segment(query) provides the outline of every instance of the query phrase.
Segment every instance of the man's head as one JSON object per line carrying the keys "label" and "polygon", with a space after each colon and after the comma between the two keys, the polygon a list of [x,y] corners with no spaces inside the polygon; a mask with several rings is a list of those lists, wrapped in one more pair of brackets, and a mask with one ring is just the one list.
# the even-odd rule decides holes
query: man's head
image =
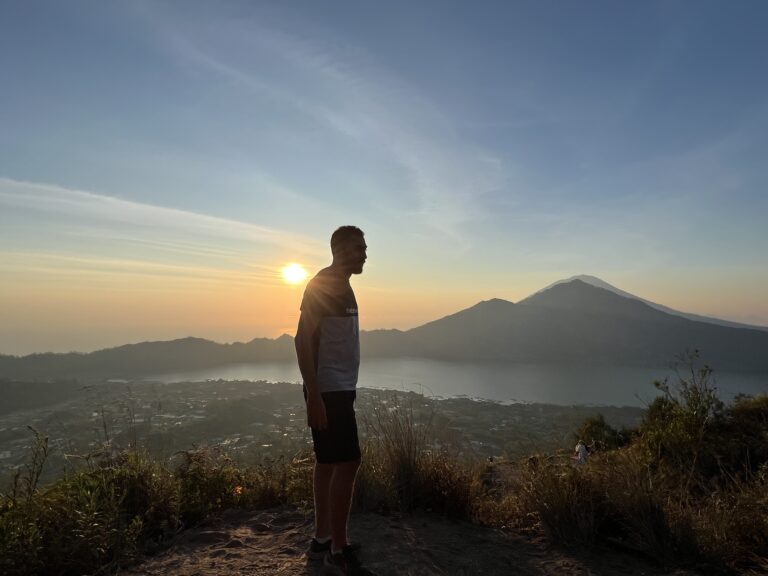
{"label": "man's head", "polygon": [[362,230],[354,226],[343,226],[334,231],[331,238],[331,248],[333,256],[333,264],[351,274],[361,274],[366,258],[366,251],[367,247]]}

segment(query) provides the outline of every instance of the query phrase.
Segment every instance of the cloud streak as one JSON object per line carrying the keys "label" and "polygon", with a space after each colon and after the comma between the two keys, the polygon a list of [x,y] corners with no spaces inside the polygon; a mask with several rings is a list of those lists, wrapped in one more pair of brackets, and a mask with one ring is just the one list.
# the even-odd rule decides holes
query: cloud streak
{"label": "cloud streak", "polygon": [[256,271],[226,270],[215,267],[177,265],[157,263],[125,258],[101,258],[30,252],[4,252],[0,261],[0,270],[13,273],[30,274],[40,274],[50,278],[54,277],[87,280],[104,280],[109,282],[120,281],[121,276],[129,276],[135,278],[190,280],[207,284],[250,287],[268,285],[282,285],[279,268],[270,266],[255,266]]}
{"label": "cloud streak", "polygon": [[[0,272],[46,274],[81,278],[120,275],[185,278],[234,285],[271,285],[279,282],[279,260],[289,254],[312,259],[324,258],[328,249],[314,240],[295,234],[235,220],[136,202],[58,186],[0,178],[1,239],[7,250],[0,251]],[[22,247],[11,251],[10,246]]]}
{"label": "cloud streak", "polygon": [[[484,196],[499,189],[505,182],[503,162],[492,154],[469,143],[457,133],[456,126],[429,101],[394,76],[369,61],[356,65],[338,54],[322,49],[321,44],[263,27],[247,30],[249,40],[242,49],[254,55],[255,64],[238,60],[228,39],[246,33],[239,24],[224,22],[217,26],[213,35],[181,29],[177,23],[165,22],[162,32],[171,50],[187,62],[227,79],[258,96],[293,107],[303,117],[311,118],[347,141],[347,145],[371,151],[379,165],[396,165],[408,189],[399,191],[382,190],[378,198],[368,199],[393,218],[403,219],[403,205],[411,207],[407,214],[416,229],[427,227],[453,240],[462,248],[470,244],[463,232],[464,224],[481,219],[486,215]],[[396,205],[393,198],[404,193],[413,198]],[[260,59],[270,62],[269,76],[259,67]]]}
{"label": "cloud streak", "polygon": [[57,214],[79,220],[87,220],[93,223],[108,223],[123,224],[136,229],[170,230],[189,234],[198,238],[228,239],[286,248],[300,253],[317,255],[324,253],[314,240],[302,236],[236,220],[121,199],[109,196],[52,185],[19,181],[0,177],[0,203],[9,207]]}

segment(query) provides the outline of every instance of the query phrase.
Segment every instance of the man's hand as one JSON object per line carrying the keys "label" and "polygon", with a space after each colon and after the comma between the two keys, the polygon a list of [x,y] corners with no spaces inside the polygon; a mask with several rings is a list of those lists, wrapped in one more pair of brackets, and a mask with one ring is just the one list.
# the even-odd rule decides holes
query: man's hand
{"label": "man's hand", "polygon": [[325,405],[320,392],[308,394],[307,401],[307,422],[309,427],[319,430],[323,430],[327,428],[327,418]]}

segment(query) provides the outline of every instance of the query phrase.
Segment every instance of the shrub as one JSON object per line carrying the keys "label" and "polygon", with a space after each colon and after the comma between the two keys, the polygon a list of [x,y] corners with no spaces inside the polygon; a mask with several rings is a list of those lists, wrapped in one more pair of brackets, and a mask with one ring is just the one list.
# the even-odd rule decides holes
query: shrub
{"label": "shrub", "polygon": [[738,396],[726,410],[725,419],[718,442],[719,447],[718,460],[723,472],[735,476],[752,476],[768,463],[768,395],[763,394],[755,397],[745,396]]}
{"label": "shrub", "polygon": [[157,550],[182,528],[188,526],[225,507],[270,507],[290,501],[298,503],[311,497],[311,465],[307,458],[285,459],[241,468],[219,450],[205,448],[181,453],[182,463],[174,470],[137,451],[127,451],[113,456],[106,452],[92,454],[83,458],[84,468],[67,474],[42,490],[37,485],[47,452],[47,440],[35,431],[36,439],[29,465],[17,475],[8,495],[0,495],[0,573],[5,575],[38,574],[77,575],[118,568],[142,553]]}
{"label": "shrub", "polygon": [[591,477],[599,486],[598,490],[605,496],[602,505],[603,518],[601,525],[602,538],[643,553],[658,560],[695,556],[695,549],[689,524],[684,517],[670,515],[668,494],[656,482],[654,473],[641,451],[634,446],[607,455],[598,461],[590,461]]}
{"label": "shrub", "polygon": [[176,472],[179,491],[179,501],[180,515],[185,524],[190,525],[198,522],[215,511],[234,506],[239,491],[235,489],[243,486],[244,480],[242,473],[225,453],[218,448],[204,448],[179,452],[183,459]]}
{"label": "shrub", "polygon": [[736,479],[725,489],[714,492],[706,498],[698,508],[690,511],[702,552],[711,558],[715,558],[726,564],[744,570],[756,566],[768,567],[768,465],[764,465],[757,473],[747,480]]}
{"label": "shrub", "polygon": [[602,414],[598,414],[584,420],[584,421],[574,435],[574,440],[581,440],[590,445],[595,447],[600,450],[612,450],[628,444],[632,435],[632,431],[624,429],[620,431],[609,425]]}
{"label": "shrub", "polygon": [[476,472],[471,466],[451,458],[432,441],[432,426],[434,411],[428,412],[422,420],[416,418],[413,406],[416,395],[407,395],[405,399],[396,394],[380,398],[380,402],[371,408],[371,417],[365,419],[368,441],[364,451],[363,463],[357,480],[356,504],[377,508],[385,508],[393,506],[405,511],[419,509],[439,512],[461,518],[471,518]]}
{"label": "shrub", "polygon": [[533,466],[529,467],[521,480],[520,505],[525,514],[537,518],[548,534],[556,541],[567,544],[580,544],[589,545],[595,542],[598,534],[599,508],[602,495],[595,490],[595,485],[584,471],[569,465],[561,459],[539,459]]}
{"label": "shrub", "polygon": [[169,473],[156,463],[136,453],[125,454],[113,459],[96,454],[86,458],[86,469],[64,477],[46,489],[40,490],[35,486],[44,462],[44,439],[37,432],[32,461],[23,474],[17,476],[9,496],[3,496],[0,517],[0,557],[4,574],[48,573],[59,574],[80,574],[93,572],[103,567],[117,565],[133,557],[138,551],[154,548],[179,528],[175,498],[175,485]]}
{"label": "shrub", "polygon": [[380,451],[374,446],[374,442],[365,442],[362,447],[362,456],[361,463],[355,483],[353,505],[357,510],[384,512],[400,508],[393,479],[390,474],[390,463],[380,456]]}
{"label": "shrub", "polygon": [[[664,394],[650,405],[637,435],[626,446],[593,454],[586,466],[573,467],[568,454],[537,455],[519,463],[485,464],[459,459],[434,440],[434,412],[413,410],[418,395],[383,394],[363,422],[368,431],[355,493],[355,507],[364,510],[426,510],[506,528],[546,531],[555,542],[583,545],[608,544],[623,546],[661,561],[706,563],[708,571],[729,567],[743,572],[768,565],[768,396],[739,397],[728,407],[718,400],[707,366],[702,369],[691,368],[676,384],[658,383]],[[42,489],[37,485],[48,451],[46,439],[36,431],[29,464],[17,474],[8,494],[0,496],[0,574],[81,574],[116,569],[141,553],[162,547],[174,533],[228,507],[266,508],[287,503],[308,507],[312,500],[312,457],[307,452],[241,467],[218,448],[202,448],[178,453],[178,466],[167,465],[135,450],[112,455],[108,451],[85,456],[84,466]],[[585,421],[579,434],[609,444],[615,432],[600,416]]]}
{"label": "shrub", "polygon": [[[284,460],[281,464],[282,472],[276,472],[274,467],[267,463],[263,464],[260,468],[259,478],[253,483],[257,487],[261,487],[260,499],[248,502],[250,506],[256,508],[265,508],[284,503],[291,503],[304,508],[311,508],[313,501],[313,474],[314,460],[309,450],[300,453],[288,462]],[[284,481],[285,488],[281,491],[281,485]]]}
{"label": "shrub", "polygon": [[698,351],[686,354],[677,365],[678,379],[672,384],[667,379],[653,383],[664,394],[652,402],[647,411],[640,428],[640,444],[644,447],[649,463],[660,476],[656,480],[665,482],[670,490],[676,490],[684,499],[691,495],[700,495],[709,489],[708,481],[719,474],[718,446],[721,436],[718,432],[724,422],[724,404],[718,397],[714,383],[712,369],[708,366],[697,367]]}

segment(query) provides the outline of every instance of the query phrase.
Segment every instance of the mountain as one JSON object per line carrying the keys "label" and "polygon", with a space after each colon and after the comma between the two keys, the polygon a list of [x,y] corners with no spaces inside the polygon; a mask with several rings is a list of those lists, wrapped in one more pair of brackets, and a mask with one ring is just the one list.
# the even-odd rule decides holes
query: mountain
{"label": "mountain", "polygon": [[[691,319],[664,311],[638,298],[576,279],[555,284],[517,303],[496,299],[481,302],[467,309],[409,330],[377,330],[360,333],[363,358],[418,357],[472,362],[493,361],[659,367],[666,368],[675,357],[687,350],[698,349],[704,361],[719,370],[768,373],[768,332],[760,329],[727,326]],[[292,337],[284,335],[275,340],[255,339],[247,343],[220,344],[197,338],[127,345],[86,354],[35,354],[24,357],[0,356],[0,378],[37,379],[87,377],[129,378],[182,370],[191,370],[242,362],[293,361],[295,357]]]}
{"label": "mountain", "polygon": [[184,338],[171,341],[145,342],[96,351],[91,353],[54,353],[34,354],[22,357],[0,356],[0,377],[14,379],[39,379],[85,377],[130,378],[179,370],[193,370],[235,363],[281,361],[295,360],[293,337],[285,334],[276,339],[258,338],[245,343],[222,344],[199,338]]}
{"label": "mountain", "polygon": [[599,278],[588,275],[578,275],[570,278],[558,281],[548,286],[536,293],[543,292],[559,284],[570,282],[574,280],[579,280],[596,287],[605,289],[624,297],[638,300],[654,308],[663,312],[696,321],[705,322],[724,326],[768,331],[768,326],[764,326],[752,325],[725,320],[717,318],[683,312],[668,307],[642,298],[615,287]]}
{"label": "mountain", "polygon": [[405,332],[394,334],[375,331],[363,335],[364,356],[408,356],[465,361],[503,361],[545,363],[579,363],[666,368],[674,357],[688,349],[700,349],[705,362],[722,370],[768,372],[768,332],[752,329],[736,328],[692,320],[658,310],[638,299],[625,297],[577,279],[554,285],[516,304],[498,299],[482,302],[470,308]]}

